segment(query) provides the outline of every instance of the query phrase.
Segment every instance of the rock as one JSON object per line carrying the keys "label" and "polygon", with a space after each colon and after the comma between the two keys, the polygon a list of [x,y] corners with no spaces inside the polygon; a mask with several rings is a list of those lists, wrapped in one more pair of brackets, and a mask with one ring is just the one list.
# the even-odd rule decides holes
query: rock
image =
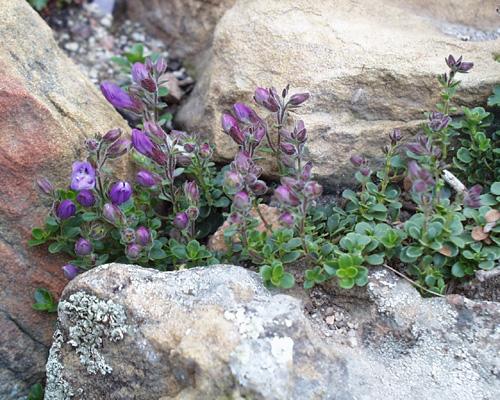
{"label": "rock", "polygon": [[[334,399],[419,399],[468,400],[476,398],[493,400],[500,391],[500,369],[498,364],[500,307],[498,303],[469,301],[461,296],[452,296],[447,299],[423,299],[411,285],[384,270],[373,270],[368,287],[352,292],[330,289],[330,294],[349,316],[349,331],[342,335],[323,335],[321,328],[305,316],[301,301],[288,295],[267,291],[257,274],[239,267],[223,265],[172,272],[161,272],[128,265],[108,264],[81,275],[69,283],[63,293],[55,339],[47,365],[46,400],[70,398],[62,392],[75,394],[71,399],[162,399],[197,400],[250,398],[255,400]],[[337,323],[337,318],[332,315],[327,322],[328,328]]]}
{"label": "rock", "polygon": [[199,55],[210,46],[216,24],[225,11],[233,5],[236,0],[135,0],[124,0],[126,7],[126,14],[129,19],[142,22],[149,30],[153,34],[167,42],[175,56],[184,57],[188,56],[194,59],[200,59]]}
{"label": "rock", "polygon": [[43,380],[45,359],[51,342],[54,318],[32,310],[34,288],[46,287],[58,296],[66,282],[60,270],[66,259],[48,255],[46,248],[29,248],[27,244],[32,227],[41,224],[48,210],[48,204],[38,193],[34,184],[37,177],[46,176],[57,185],[67,185],[72,163],[82,148],[84,139],[115,127],[127,128],[126,123],[68,58],[62,54],[53,39],[51,30],[25,0],[0,1],[0,132],[0,174],[2,181],[0,192],[0,318],[0,330],[2,337],[0,348],[0,399],[17,400],[27,393],[30,386]]}
{"label": "rock", "polygon": [[184,93],[180,87],[179,82],[175,74],[170,72],[167,72],[162,76],[168,80],[161,86],[165,86],[169,91],[166,99],[167,104],[178,104],[182,98]]}
{"label": "rock", "polygon": [[396,127],[401,127],[406,138],[417,130],[423,120],[423,112],[434,109],[439,99],[439,86],[435,77],[447,69],[444,59],[448,54],[461,55],[476,64],[470,74],[460,76],[464,86],[458,91],[460,104],[475,106],[483,104],[500,78],[500,64],[493,59],[492,50],[500,47],[500,39],[484,42],[465,42],[443,33],[440,26],[450,8],[440,8],[443,17],[437,21],[415,13],[414,8],[403,1],[375,0],[365,10],[354,0],[327,1],[285,0],[274,2],[263,0],[237,0],[233,7],[226,11],[215,29],[212,48],[201,69],[202,73],[191,96],[178,113],[176,120],[184,129],[206,132],[216,146],[216,157],[220,160],[230,160],[234,154],[236,147],[220,127],[220,114],[239,100],[250,103],[256,86],[275,86],[282,89],[289,82],[295,91],[309,91],[313,96],[297,117],[304,119],[309,135],[310,156],[316,166],[314,171],[328,188],[352,182],[353,178],[349,157],[356,152],[373,159],[381,158],[380,148],[388,142],[387,135]]}
{"label": "rock", "polygon": [[[226,220],[209,239],[208,248],[213,251],[223,253],[227,252],[227,246],[224,240],[224,233],[231,224]],[[259,204],[259,209],[266,222],[273,230],[282,227],[279,219],[281,212],[278,208],[266,205],[267,204]],[[266,230],[266,226],[259,216],[255,208],[250,213],[252,217],[256,218],[260,222],[256,229],[260,232],[264,232]],[[237,243],[240,238],[235,237],[233,242]]]}

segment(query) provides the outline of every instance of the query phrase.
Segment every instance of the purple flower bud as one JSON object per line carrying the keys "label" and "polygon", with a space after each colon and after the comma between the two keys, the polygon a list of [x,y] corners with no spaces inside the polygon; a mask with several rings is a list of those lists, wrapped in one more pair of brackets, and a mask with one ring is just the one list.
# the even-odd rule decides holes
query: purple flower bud
{"label": "purple flower bud", "polygon": [[267,130],[266,126],[263,124],[257,124],[253,131],[253,140],[254,138],[255,142],[260,143],[265,136],[266,136]]}
{"label": "purple flower bud", "polygon": [[182,154],[180,154],[176,156],[176,162],[179,166],[184,167],[188,167],[190,164],[191,166],[192,159],[192,155]]}
{"label": "purple flower bud", "polygon": [[471,69],[472,69],[474,65],[472,62],[468,62],[462,61],[459,68],[457,72],[462,73],[466,73]]}
{"label": "purple flower bud", "polygon": [[136,178],[136,182],[140,185],[144,187],[151,187],[156,185],[156,179],[154,175],[148,171],[144,170],[142,170],[137,173]]}
{"label": "purple flower bud", "polygon": [[103,82],[100,86],[101,91],[104,96],[113,106],[117,108],[129,110],[138,113],[142,111],[142,104],[137,99],[132,97],[117,85],[110,82]]}
{"label": "purple flower bud", "polygon": [[250,107],[243,103],[236,103],[233,105],[233,109],[237,119],[241,122],[246,124],[250,124],[255,123],[260,121],[260,119],[255,112]]}
{"label": "purple flower bud", "polygon": [[210,145],[207,143],[205,143],[201,145],[199,151],[200,157],[207,159],[211,157],[212,153],[212,149]]}
{"label": "purple flower bud", "polygon": [[229,135],[237,144],[241,145],[244,143],[245,137],[238,126],[237,121],[233,116],[227,113],[224,113],[221,120],[223,129],[225,133]]}
{"label": "purple flower bud", "polygon": [[79,273],[79,268],[72,264],[68,264],[62,267],[62,268],[64,276],[69,280],[71,280],[75,278]]}
{"label": "purple flower bud", "polygon": [[359,167],[365,163],[366,162],[365,158],[359,155],[354,155],[350,157],[350,161],[354,166]]}
{"label": "purple flower bud", "polygon": [[156,62],[155,64],[155,68],[158,75],[160,75],[164,74],[167,68],[167,63],[164,57],[159,57]]}
{"label": "purple flower bud", "polygon": [[96,175],[95,170],[90,163],[85,161],[81,162],[77,161],[72,164],[71,189],[79,191],[85,189],[93,189],[95,185],[95,177]]}
{"label": "purple flower bud", "polygon": [[125,181],[118,181],[112,185],[109,191],[109,195],[111,202],[115,205],[119,205],[124,203],[129,200],[132,194],[132,189],[129,183]]}
{"label": "purple flower bud", "polygon": [[186,211],[186,212],[188,216],[191,221],[195,221],[198,218],[199,214],[199,209],[196,207],[190,206]]}
{"label": "purple flower bud", "polygon": [[155,81],[151,77],[147,67],[141,63],[137,62],[133,64],[131,71],[133,81],[145,89],[150,92],[154,92],[156,89],[156,85]]}
{"label": "purple flower bud", "polygon": [[475,185],[465,192],[464,197],[464,205],[471,208],[479,208],[481,205],[481,201],[480,196],[482,189],[483,188],[479,185]]}
{"label": "purple flower bud", "polygon": [[451,117],[440,112],[432,112],[429,116],[429,122],[428,124],[430,128],[434,131],[439,131],[447,127],[448,125],[451,121]]}
{"label": "purple flower bud", "polygon": [[131,260],[135,260],[139,259],[141,254],[142,248],[140,245],[133,243],[135,244],[129,244],[126,249],[126,254],[127,258]]}
{"label": "purple flower bud", "polygon": [[80,191],[76,197],[76,201],[81,205],[84,207],[90,207],[94,205],[96,200],[94,195],[92,191],[87,189],[85,189]]}
{"label": "purple flower bud", "polygon": [[200,199],[200,195],[198,187],[195,181],[186,181],[184,184],[184,191],[186,196],[190,202],[191,203],[197,203]]}
{"label": "purple flower bud", "polygon": [[402,138],[401,130],[397,128],[396,127],[389,135],[390,140],[392,145],[396,145]]}
{"label": "purple flower bud", "polygon": [[363,176],[367,177],[372,173],[371,169],[367,167],[364,167],[360,169],[360,172]]}
{"label": "purple flower bud", "polygon": [[250,205],[250,198],[248,194],[244,191],[240,191],[234,195],[233,202],[233,206],[237,209],[242,210],[247,209]]}
{"label": "purple flower bud", "polygon": [[237,170],[240,171],[247,171],[249,170],[252,163],[252,161],[248,153],[244,151],[239,151],[236,155],[234,160],[234,164]]}
{"label": "purple flower bud", "polygon": [[149,229],[143,226],[141,226],[136,230],[135,234],[137,243],[142,246],[146,246],[150,244],[152,239],[151,236]]}
{"label": "purple flower bud", "polygon": [[299,93],[291,96],[289,103],[294,106],[298,106],[300,105],[309,99],[310,95],[309,93]]}
{"label": "purple flower bud", "polygon": [[474,64],[472,62],[468,62],[462,61],[462,56],[460,56],[456,61],[455,58],[451,55],[449,55],[445,60],[448,66],[452,71],[453,72],[466,73],[472,68]]}
{"label": "purple flower bud", "polygon": [[417,143],[411,143],[407,145],[408,150],[417,155],[422,155],[426,153],[426,149],[421,144]]}
{"label": "purple flower bud", "polygon": [[53,194],[54,188],[52,184],[47,178],[43,177],[41,178],[40,178],[36,181],[39,188],[42,192],[48,195],[52,195]]}
{"label": "purple flower bud", "polygon": [[120,128],[116,128],[107,132],[103,137],[102,140],[108,143],[111,143],[117,140],[122,134],[122,132]]}
{"label": "purple flower bud", "polygon": [[188,153],[192,153],[195,149],[195,145],[192,143],[185,143],[184,146],[184,150]]}
{"label": "purple flower bud", "polygon": [[255,91],[254,98],[255,102],[268,110],[272,112],[277,112],[279,109],[279,105],[275,98],[271,93],[270,89],[262,88],[258,87]]}
{"label": "purple flower bud", "polygon": [[154,145],[150,138],[143,132],[137,129],[132,129],[132,143],[135,149],[140,153],[146,156],[151,157]]}
{"label": "purple flower bud", "polygon": [[304,182],[308,181],[311,177],[311,173],[313,165],[311,161],[308,161],[304,166],[301,173],[301,178]]}
{"label": "purple flower bud", "polygon": [[173,223],[173,224],[177,229],[182,230],[186,229],[189,223],[189,217],[187,213],[185,212],[178,212],[174,218]]}
{"label": "purple flower bud", "polygon": [[275,190],[274,194],[278,202],[292,206],[296,206],[300,204],[299,200],[289,187],[283,185],[279,185]]}
{"label": "purple flower bud", "polygon": [[322,193],[323,189],[321,185],[314,181],[310,181],[305,184],[303,194],[307,197],[311,199],[314,199],[319,197]]}
{"label": "purple flower bud", "polygon": [[85,141],[85,145],[88,151],[91,152],[91,153],[96,151],[99,146],[99,142],[95,139],[86,139]]}
{"label": "purple flower bud", "polygon": [[77,256],[84,256],[89,255],[92,251],[92,244],[87,240],[83,238],[79,238],[76,242],[75,245],[74,250]]}
{"label": "purple flower bud", "polygon": [[413,185],[412,187],[415,192],[422,193],[427,191],[428,190],[428,186],[427,185],[424,181],[420,180],[416,180]]}
{"label": "purple flower bud", "polygon": [[231,213],[228,219],[228,220],[230,223],[231,224],[239,224],[242,222],[242,218],[240,214],[236,212],[232,213]]}
{"label": "purple flower bud", "polygon": [[305,141],[307,137],[307,130],[306,130],[304,122],[300,119],[295,125],[293,133],[291,134],[292,138],[300,142],[305,142]]}
{"label": "purple flower bud", "polygon": [[268,190],[268,188],[265,182],[261,180],[258,180],[252,184],[251,189],[253,193],[257,196],[260,196],[265,194]]}
{"label": "purple flower bud", "polygon": [[280,148],[285,154],[289,155],[293,155],[296,154],[296,149],[294,145],[290,143],[283,142],[280,144]]}
{"label": "purple flower bud", "polygon": [[150,121],[146,121],[144,124],[144,131],[161,140],[161,141],[165,140],[166,134],[166,133],[159,125],[155,123]]}
{"label": "purple flower bud", "polygon": [[151,159],[161,166],[166,165],[167,161],[167,157],[165,153],[158,148],[157,147],[153,147],[151,157]]}
{"label": "purple flower bud", "polygon": [[127,139],[120,139],[115,142],[107,149],[106,153],[107,157],[112,158],[117,158],[125,154],[129,151],[131,145],[131,141]]}
{"label": "purple flower bud", "polygon": [[280,223],[287,226],[293,226],[295,221],[294,215],[289,212],[285,212],[281,214],[279,218]]}
{"label": "purple flower bud", "polygon": [[56,213],[57,217],[63,220],[67,219],[75,215],[76,211],[76,207],[74,203],[70,200],[66,199],[59,203],[58,208],[57,206]]}
{"label": "purple flower bud", "polygon": [[118,206],[115,205],[110,203],[106,203],[103,207],[103,215],[104,219],[105,219],[112,224],[115,225],[123,224],[125,221],[125,217],[121,210],[120,210]]}
{"label": "purple flower bud", "polygon": [[238,172],[234,171],[229,171],[225,173],[224,182],[224,190],[229,194],[233,194],[239,191],[243,188],[243,180],[241,176]]}

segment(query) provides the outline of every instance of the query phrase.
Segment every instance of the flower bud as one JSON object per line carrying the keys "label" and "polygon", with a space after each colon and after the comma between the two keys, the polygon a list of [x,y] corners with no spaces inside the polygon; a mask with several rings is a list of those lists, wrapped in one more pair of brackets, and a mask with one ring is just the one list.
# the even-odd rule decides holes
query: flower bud
{"label": "flower bud", "polygon": [[402,138],[401,130],[399,128],[395,128],[389,135],[390,140],[392,145],[396,145]]}
{"label": "flower bud", "polygon": [[99,146],[99,142],[95,139],[86,139],[85,141],[85,145],[88,151],[91,152],[91,153],[96,151]]}
{"label": "flower bud", "polygon": [[104,135],[102,139],[106,142],[108,143],[112,143],[118,139],[122,134],[122,132],[120,128],[116,128],[109,131]]}
{"label": "flower bud", "polygon": [[360,169],[360,172],[363,176],[367,177],[372,173],[371,169],[367,167],[364,167]]}
{"label": "flower bud", "polygon": [[255,123],[259,121],[260,120],[255,112],[250,107],[243,103],[236,103],[233,105],[233,109],[237,119],[241,122],[247,124]]}
{"label": "flower bud", "polygon": [[92,251],[92,244],[87,240],[83,238],[80,238],[76,241],[74,249],[76,255],[79,256],[84,256],[89,255]]}
{"label": "flower bud", "polygon": [[103,82],[100,86],[101,91],[105,98],[116,108],[128,110],[132,111],[136,113],[140,113],[143,107],[141,103],[137,98],[133,97],[117,85],[113,83],[109,82]]}
{"label": "flower bud", "polygon": [[263,195],[267,192],[268,188],[265,182],[261,180],[257,180],[251,187],[252,192],[257,196],[259,196]]}
{"label": "flower bud", "polygon": [[281,150],[286,154],[289,155],[293,155],[296,153],[296,149],[294,145],[290,143],[282,142],[280,145]]}
{"label": "flower bud", "polygon": [[154,145],[153,143],[145,133],[137,129],[132,129],[132,143],[134,148],[140,153],[146,156],[151,157]]}
{"label": "flower bud", "polygon": [[133,243],[135,244],[129,244],[126,249],[126,254],[127,258],[131,260],[135,260],[139,259],[141,254],[142,248],[140,245]]}
{"label": "flower bud", "polygon": [[112,185],[109,191],[109,197],[111,201],[114,205],[119,205],[124,203],[129,200],[132,194],[132,189],[129,183],[125,181],[118,181]]}
{"label": "flower bud", "polygon": [[136,239],[136,237],[135,230],[131,228],[127,227],[121,231],[121,238],[124,243],[131,243],[135,241]]}
{"label": "flower bud", "polygon": [[301,119],[300,121],[298,121],[294,128],[294,130],[292,134],[291,135],[294,139],[302,143],[306,141],[307,135],[307,131],[304,123]]}
{"label": "flower bud", "polygon": [[127,139],[120,139],[115,142],[107,149],[106,153],[107,157],[112,158],[117,158],[125,154],[129,151],[131,145],[131,141]]}
{"label": "flower bud", "polygon": [[312,173],[312,169],[313,165],[311,161],[308,161],[303,167],[301,174],[301,177],[302,181],[306,182],[307,181],[311,178]]}
{"label": "flower bud", "polygon": [[293,193],[289,187],[282,185],[281,185],[276,188],[274,193],[275,197],[280,203],[285,204],[292,206],[296,206],[300,204],[300,202],[296,195]]}
{"label": "flower bud", "polygon": [[195,149],[195,145],[192,143],[185,143],[184,146],[184,150],[188,153],[192,153]]}
{"label": "flower bud", "polygon": [[236,225],[241,223],[242,222],[242,218],[240,214],[236,212],[232,213],[231,213],[228,219],[229,223],[232,224],[236,224]]}
{"label": "flower bud", "polygon": [[200,199],[200,195],[198,187],[195,181],[186,181],[184,184],[184,192],[190,203],[192,203],[196,204]]}
{"label": "flower bud", "polygon": [[186,212],[188,216],[191,221],[195,221],[199,216],[199,209],[196,207],[190,206],[186,211]]}
{"label": "flower bud", "polygon": [[173,223],[173,224],[177,229],[182,230],[186,229],[189,223],[189,217],[187,213],[185,212],[178,212],[174,218]]}
{"label": "flower bud", "polygon": [[310,95],[309,93],[299,93],[291,96],[289,103],[294,106],[298,106],[300,105],[309,99]]}
{"label": "flower bud", "polygon": [[314,181],[310,181],[305,184],[304,189],[304,195],[309,198],[312,199],[318,198],[322,193],[323,189],[321,185]]}
{"label": "flower bud", "polygon": [[279,218],[280,223],[287,226],[293,226],[295,221],[294,215],[289,212],[285,212],[281,214]]}
{"label": "flower bud", "polygon": [[165,140],[166,134],[166,132],[157,124],[150,121],[146,121],[144,124],[144,131],[147,132],[157,138],[161,141]]}
{"label": "flower bud", "polygon": [[176,156],[176,162],[179,166],[183,167],[187,167],[190,165],[191,165],[192,160],[192,156],[185,154],[180,154]]}
{"label": "flower bud", "polygon": [[145,89],[150,92],[154,92],[156,89],[156,84],[150,75],[150,73],[145,65],[139,62],[133,64],[131,69],[132,77],[133,81]]}
{"label": "flower bud", "polygon": [[106,203],[103,207],[103,217],[109,222],[114,225],[119,225],[124,223],[125,221],[125,217],[121,210],[115,205],[111,203]]}
{"label": "flower bud", "polygon": [[71,280],[75,278],[79,273],[79,268],[72,264],[68,264],[62,267],[62,268],[64,276],[69,280]]}
{"label": "flower bud", "polygon": [[54,188],[52,184],[47,178],[43,177],[37,180],[37,184],[40,190],[44,193],[48,195],[52,195],[54,191]]}
{"label": "flower bud", "polygon": [[212,155],[212,150],[211,146],[207,143],[205,143],[200,146],[199,153],[200,157],[207,159],[211,157]]}
{"label": "flower bud", "polygon": [[155,146],[152,150],[151,159],[161,166],[166,165],[167,161],[167,157],[165,153],[161,150]]}
{"label": "flower bud", "polygon": [[256,143],[260,143],[265,136],[266,136],[267,130],[265,125],[263,124],[258,124],[253,131],[253,139],[254,139]]}
{"label": "flower bud", "polygon": [[359,167],[364,164],[366,160],[362,156],[358,155],[354,155],[350,157],[350,161],[355,167]]}
{"label": "flower bud", "polygon": [[156,72],[159,76],[165,73],[165,72],[167,68],[167,63],[164,57],[159,57],[156,62],[155,64],[155,68]]}
{"label": "flower bud", "polygon": [[57,206],[56,213],[57,217],[63,220],[67,219],[75,215],[76,211],[76,207],[74,203],[70,200],[66,199],[59,203],[58,208]]}
{"label": "flower bud", "polygon": [[144,187],[151,187],[156,185],[156,180],[154,175],[148,171],[144,170],[142,170],[137,173],[136,178],[136,182],[140,185]]}
{"label": "flower bud", "polygon": [[230,114],[228,113],[223,113],[221,119],[221,121],[222,127],[225,133],[229,134],[230,130],[233,128],[238,126],[237,120]]}
{"label": "flower bud", "polygon": [[254,98],[255,102],[268,110],[272,112],[277,112],[279,109],[279,105],[269,89],[258,87],[255,91]]}
{"label": "flower bud", "polygon": [[92,191],[87,189],[85,189],[80,191],[76,197],[76,200],[81,206],[86,207],[90,207],[94,205],[96,200],[94,195]]}
{"label": "flower bud", "polygon": [[464,205],[471,208],[479,208],[481,205],[481,201],[480,196],[482,189],[483,188],[479,185],[475,185],[465,192],[464,199]]}
{"label": "flower bud", "polygon": [[144,227],[145,226],[141,226],[136,230],[135,235],[137,244],[141,245],[142,246],[146,246],[150,244],[152,240],[151,235],[151,233],[148,228]]}
{"label": "flower bud", "polygon": [[241,176],[238,172],[234,171],[229,171],[225,173],[224,182],[224,190],[229,194],[233,194],[239,191],[243,188],[243,180]]}
{"label": "flower bud", "polygon": [[250,205],[250,198],[248,194],[244,191],[240,191],[234,195],[233,202],[233,206],[237,209],[242,210],[247,209]]}

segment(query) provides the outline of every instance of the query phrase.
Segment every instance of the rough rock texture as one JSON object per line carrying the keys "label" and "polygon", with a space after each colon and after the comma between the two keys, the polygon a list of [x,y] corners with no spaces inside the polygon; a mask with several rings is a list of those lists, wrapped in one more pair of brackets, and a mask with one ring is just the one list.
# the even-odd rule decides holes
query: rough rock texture
{"label": "rough rock texture", "polygon": [[354,153],[361,153],[369,157],[380,157],[380,147],[387,142],[387,134],[395,127],[403,128],[404,133],[415,132],[422,121],[424,111],[432,110],[439,99],[439,87],[435,76],[446,71],[444,59],[450,53],[463,56],[476,64],[472,72],[462,78],[461,102],[471,106],[481,104],[491,93],[494,84],[500,82],[500,63],[494,61],[492,53],[500,51],[500,39],[482,42],[466,42],[442,32],[443,26],[427,17],[415,14],[414,8],[402,1],[375,0],[364,9],[359,1],[349,0],[330,1],[286,0],[272,2],[265,0],[239,0],[224,15],[216,27],[211,51],[191,97],[177,115],[177,121],[186,128],[204,132],[215,141],[218,159],[230,159],[236,147],[220,127],[220,114],[237,101],[251,102],[255,86],[275,86],[282,89],[289,82],[294,90],[311,92],[312,98],[300,112],[308,128],[311,158],[316,164],[315,172],[329,185],[344,183],[352,179],[349,157]]}
{"label": "rough rock texture", "polygon": [[211,43],[215,26],[225,11],[233,5],[236,0],[122,0],[125,6],[127,17],[133,20],[141,21],[154,34],[166,41],[174,54],[181,57],[190,57],[194,59],[198,59],[199,54],[208,48]]}
{"label": "rough rock texture", "polygon": [[31,309],[35,287],[45,287],[59,294],[65,283],[60,268],[64,260],[48,255],[46,248],[29,249],[27,244],[32,226],[41,223],[48,208],[35,188],[35,178],[44,175],[59,185],[67,185],[72,161],[76,158],[85,138],[108,130],[116,126],[127,127],[124,121],[107,103],[94,87],[58,48],[48,27],[24,0],[0,0],[0,175],[2,180],[0,194],[0,328],[2,337],[0,348],[0,399],[18,399],[33,384],[42,381],[44,365],[53,330],[54,319]]}
{"label": "rough rock texture", "polygon": [[[223,265],[164,273],[127,265],[109,264],[79,276],[66,287],[60,304],[58,328],[47,366],[49,384],[45,399],[180,399],[184,400],[239,399],[267,400],[320,399],[395,399],[492,400],[500,394],[500,367],[498,363],[500,307],[497,303],[473,302],[457,296],[446,299],[424,299],[407,283],[382,270],[373,271],[367,288],[349,293],[331,289],[330,297],[349,313],[356,328],[347,335],[324,335],[324,327],[305,315],[301,300],[265,289],[258,275],[239,267]],[[88,354],[98,354],[98,365],[107,365],[104,373],[91,374],[88,368]]]}

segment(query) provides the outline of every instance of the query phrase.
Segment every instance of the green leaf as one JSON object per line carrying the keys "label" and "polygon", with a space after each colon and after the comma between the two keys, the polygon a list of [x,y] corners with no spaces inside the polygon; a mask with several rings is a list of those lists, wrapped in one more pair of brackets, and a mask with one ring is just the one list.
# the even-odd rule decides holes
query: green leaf
{"label": "green leaf", "polygon": [[39,240],[44,238],[45,237],[45,233],[43,229],[39,228],[34,228],[32,231],[32,237],[35,239]]}
{"label": "green leaf", "polygon": [[299,251],[293,251],[285,254],[281,259],[282,262],[285,263],[289,263],[293,262],[297,260],[301,257],[302,253]]}
{"label": "green leaf", "polygon": [[287,272],[285,272],[280,281],[280,287],[284,289],[288,289],[293,287],[295,283],[295,281],[293,275]]}
{"label": "green leaf", "polygon": [[152,247],[149,253],[149,258],[152,260],[157,260],[162,259],[167,257],[167,253],[160,247]]}
{"label": "green leaf", "polygon": [[383,253],[379,253],[377,254],[373,254],[366,257],[366,261],[371,265],[380,265],[384,263],[384,255]]}
{"label": "green leaf", "polygon": [[184,245],[179,244],[177,244],[170,247],[171,254],[172,253],[177,259],[184,260],[188,258],[186,250]]}
{"label": "green leaf", "polygon": [[48,248],[48,251],[53,254],[60,252],[64,247],[64,243],[60,242],[54,242],[50,244]]}
{"label": "green leaf", "polygon": [[272,273],[272,267],[268,266],[270,265],[265,265],[260,267],[260,273],[264,281],[268,281],[271,279]]}
{"label": "green leaf", "polygon": [[344,269],[349,267],[353,265],[353,262],[351,256],[347,254],[343,254],[339,257],[338,264],[340,269]]}
{"label": "green leaf", "polygon": [[472,157],[468,149],[467,149],[463,147],[459,149],[457,153],[457,158],[461,161],[468,164],[469,163],[472,161]]}
{"label": "green leaf", "polygon": [[302,242],[300,238],[292,238],[286,243],[282,246],[285,250],[289,251],[295,249],[300,246],[301,246]]}
{"label": "green leaf", "polygon": [[500,182],[495,182],[491,185],[490,192],[493,194],[497,196],[500,196]]}
{"label": "green leaf", "polygon": [[220,197],[220,198],[216,200],[213,204],[215,207],[221,208],[225,208],[229,206],[230,204],[230,200],[226,197]]}
{"label": "green leaf", "polygon": [[88,222],[96,220],[98,218],[98,214],[97,214],[93,212],[86,212],[81,215],[83,221]]}
{"label": "green leaf", "polygon": [[354,279],[350,278],[343,278],[339,280],[339,286],[342,288],[346,289],[350,289],[354,286],[355,282]]}
{"label": "green leaf", "polygon": [[465,277],[464,266],[462,263],[458,262],[456,262],[452,267],[451,271],[453,276],[460,278]]}
{"label": "green leaf", "polygon": [[272,272],[272,280],[274,280],[278,282],[280,281],[284,274],[284,269],[282,265],[280,264],[278,264],[274,266]]}
{"label": "green leaf", "polygon": [[491,107],[496,106],[500,106],[500,86],[496,86],[494,89],[493,94],[488,98],[487,105]]}
{"label": "green leaf", "polygon": [[38,11],[40,11],[44,9],[47,5],[48,4],[48,0],[29,0],[29,2],[33,8],[34,8]]}
{"label": "green leaf", "polygon": [[44,396],[44,392],[43,388],[41,384],[37,383],[37,384],[32,385],[29,392],[27,400],[43,400]]}
{"label": "green leaf", "polygon": [[50,313],[57,311],[57,304],[54,299],[53,295],[47,289],[41,288],[36,288],[34,295],[35,302],[32,306],[34,310],[41,311],[46,311]]}

